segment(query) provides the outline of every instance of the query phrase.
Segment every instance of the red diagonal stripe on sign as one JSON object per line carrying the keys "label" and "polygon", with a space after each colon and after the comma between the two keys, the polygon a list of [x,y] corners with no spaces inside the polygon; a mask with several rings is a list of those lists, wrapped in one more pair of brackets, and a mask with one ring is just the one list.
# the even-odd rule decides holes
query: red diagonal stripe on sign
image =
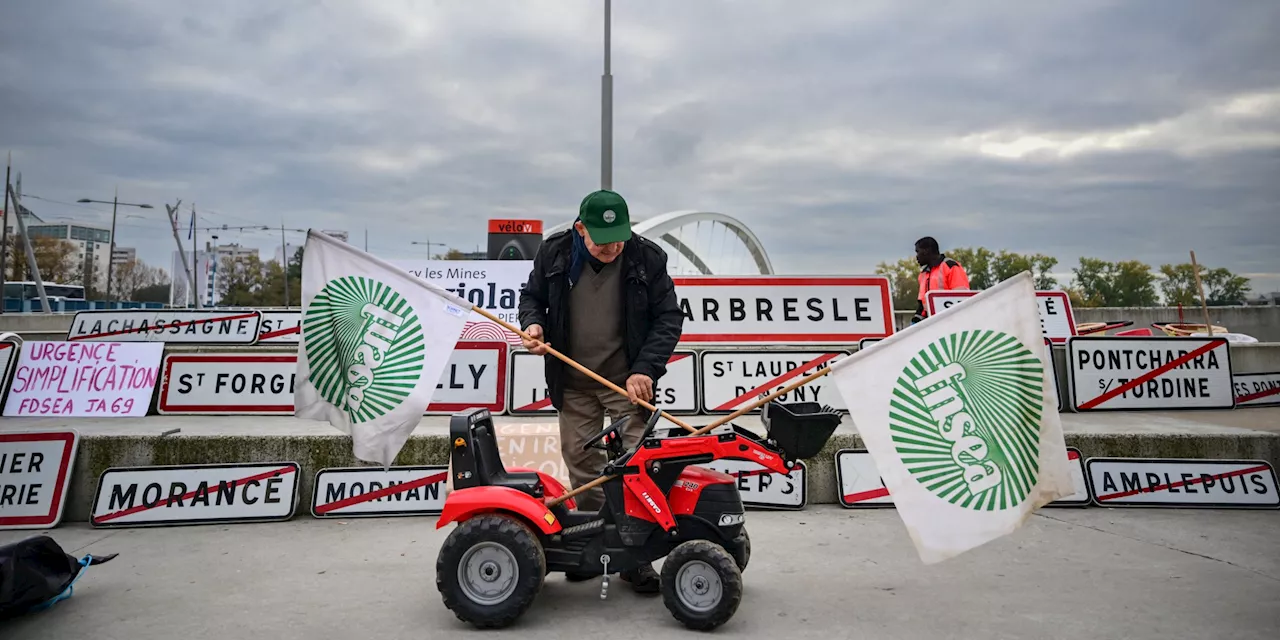
{"label": "red diagonal stripe on sign", "polygon": [[442,481],[447,477],[447,472],[440,472],[417,479],[356,496],[352,496],[329,504],[315,507],[315,513],[323,514],[350,506],[407,491]]}
{"label": "red diagonal stripe on sign", "polygon": [[259,336],[259,341],[265,340],[282,336],[299,333],[299,327],[293,327],[288,329],[282,329],[268,332]]}
{"label": "red diagonal stripe on sign", "polygon": [[[514,409],[514,411],[535,411],[544,409],[552,404],[552,400],[549,396],[542,399],[521,407]],[[691,354],[676,354],[670,357],[667,364],[671,364],[690,357]]]}
{"label": "red diagonal stripe on sign", "polygon": [[[192,326],[212,322],[218,322],[242,319],[254,317],[254,313],[250,313],[232,316],[209,318],[163,325],[162,329],[166,330],[175,327]],[[154,331],[156,326],[144,328],[127,329],[98,334],[94,334],[67,339],[70,341],[85,340],[95,338],[107,337],[132,333],[141,333]]]}
{"label": "red diagonal stripe on sign", "polygon": [[1244,403],[1259,399],[1273,395],[1280,394],[1280,386],[1270,389],[1246,395],[1236,397],[1236,403]]}
{"label": "red diagonal stripe on sign", "polygon": [[[175,501],[184,501],[194,498],[199,492],[198,488],[180,497],[165,499],[154,505],[148,506],[144,504],[94,518],[94,522],[99,523],[117,519],[152,509],[166,506]],[[232,481],[234,486],[239,486],[249,482],[264,480],[277,475],[282,475],[295,472],[295,467],[287,466],[281,468]],[[205,494],[212,493],[212,488]]]}
{"label": "red diagonal stripe on sign", "polygon": [[[1206,478],[1201,477],[1187,481],[1180,481],[1145,489],[1140,489],[1099,496],[1097,501],[1111,500],[1144,493],[1150,493],[1202,483]],[[1211,476],[1207,479],[1217,481],[1223,479],[1267,470],[1269,466],[1264,465],[1253,467]]]}
{"label": "red diagonal stripe on sign", "polygon": [[828,361],[838,356],[838,353],[830,353],[821,356],[775,378],[715,408],[715,410],[729,410],[749,399],[753,398],[764,390],[787,382],[802,375],[804,371]]}
{"label": "red diagonal stripe on sign", "polygon": [[1196,349],[1183,356],[1169,362],[1164,365],[1080,405],[1079,409],[1090,409],[1125,392],[1134,388],[1150,380],[1214,349],[1227,344],[1224,340],[1219,342],[1211,342]]}
{"label": "red diagonal stripe on sign", "polygon": [[849,494],[844,496],[845,503],[853,503],[890,496],[887,488],[881,488]]}

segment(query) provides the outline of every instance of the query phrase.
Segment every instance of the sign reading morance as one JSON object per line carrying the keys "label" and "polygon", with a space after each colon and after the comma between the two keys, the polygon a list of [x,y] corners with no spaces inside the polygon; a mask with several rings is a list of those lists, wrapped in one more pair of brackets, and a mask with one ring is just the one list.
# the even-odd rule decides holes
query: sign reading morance
{"label": "sign reading morance", "polygon": [[[655,384],[653,405],[673,415],[684,415],[697,413],[697,398],[698,376],[695,354],[691,351],[675,351],[668,362],[667,373]],[[512,352],[511,365],[512,371],[510,401],[510,413],[514,415],[542,413],[554,413],[545,379],[544,357],[534,355],[524,351]]]}
{"label": "sign reading morance", "polygon": [[405,466],[386,469],[374,467],[361,467],[324,469],[318,472],[315,479],[311,511],[316,518],[408,516],[438,514],[442,511],[448,483],[448,466]]}
{"label": "sign reading morance", "polygon": [[790,474],[782,474],[770,471],[754,462],[731,459],[721,459],[713,462],[697,465],[736,477],[738,487],[744,506],[759,508],[786,509],[796,510],[803,509],[807,503],[806,465],[802,462]]}
{"label": "sign reading morance", "polygon": [[1235,397],[1236,407],[1253,407],[1280,406],[1280,372],[1273,372],[1269,373],[1232,374]]}
{"label": "sign reading morance", "polygon": [[4,409],[4,416],[122,417],[146,415],[157,379],[164,345],[160,343],[64,342],[26,342],[23,346]]}
{"label": "sign reading morance", "polygon": [[1280,508],[1280,500],[1275,473],[1269,462],[1258,460],[1095,458],[1087,461],[1087,472],[1095,504],[1102,506],[1172,507],[1195,508]]}
{"label": "sign reading morance", "polygon": [[[259,415],[290,415],[294,413],[294,395],[296,380],[296,353],[259,353],[222,354],[203,353],[199,354],[170,354],[165,358],[164,375],[157,408],[162,414]],[[473,343],[461,342],[455,346],[426,413],[449,413],[473,407],[485,407],[498,414],[504,409],[507,355],[506,342]]]}
{"label": "sign reading morance", "polygon": [[749,344],[754,345],[851,344],[868,337],[885,337],[893,333],[894,323],[888,278],[882,277],[798,277],[754,276],[740,277],[687,276],[673,278],[681,309],[685,316],[681,344]]}
{"label": "sign reading morance", "polygon": [[91,513],[91,526],[105,528],[197,524],[260,522],[287,520],[294,514],[298,496],[300,466],[294,462],[270,462],[251,464],[181,465],[107,469],[100,478]]}
{"label": "sign reading morance", "polygon": [[[1078,335],[1068,295],[1063,291],[1045,291],[1036,291],[1037,300],[1039,304],[1041,324],[1045,337],[1056,343],[1063,343],[1070,337]],[[926,294],[926,301],[929,315],[933,315],[978,294],[977,291],[963,290],[933,291]]]}
{"label": "sign reading morance", "polygon": [[97,310],[77,312],[68,333],[67,341],[153,342],[195,344],[253,345],[259,338],[262,313],[256,310],[235,310],[131,309],[127,310]]}
{"label": "sign reading morance", "polygon": [[[848,355],[848,351],[705,351],[701,353],[702,387],[702,404],[704,413],[730,413],[784,387],[805,376],[827,367],[841,356]],[[845,401],[824,376],[779,397],[778,402],[817,402],[842,411],[846,409]]]}
{"label": "sign reading morance", "polygon": [[1109,337],[1072,337],[1067,346],[1067,362],[1073,406],[1076,411],[1111,410],[1232,408],[1235,402],[1232,385],[1229,344],[1224,338],[1186,338]]}
{"label": "sign reading morance", "polygon": [[0,432],[0,529],[18,529],[53,528],[60,522],[70,481],[72,468],[79,439],[77,433],[71,430],[36,432]]}

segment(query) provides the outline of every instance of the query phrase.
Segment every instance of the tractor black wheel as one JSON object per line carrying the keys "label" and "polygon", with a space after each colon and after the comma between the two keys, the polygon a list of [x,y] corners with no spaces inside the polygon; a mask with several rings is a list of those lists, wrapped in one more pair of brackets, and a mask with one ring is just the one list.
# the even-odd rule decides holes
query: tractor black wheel
{"label": "tractor black wheel", "polygon": [[546,565],[545,555],[540,541],[531,529],[521,521],[506,515],[488,514],[475,517],[459,524],[443,543],[438,556],[436,583],[445,605],[461,620],[480,628],[500,628],[508,626],[527,610],[537,595],[545,579]]}
{"label": "tractor black wheel", "polygon": [[747,530],[743,528],[741,534],[735,541],[737,546],[733,555],[736,563],[740,571],[745,572],[751,555],[751,542]]}
{"label": "tractor black wheel", "polygon": [[732,618],[742,600],[743,586],[742,575],[735,560],[723,547],[706,540],[692,540],[679,545],[664,559],[661,576],[661,590],[665,605],[675,618],[687,627],[694,630],[707,631],[717,628]]}

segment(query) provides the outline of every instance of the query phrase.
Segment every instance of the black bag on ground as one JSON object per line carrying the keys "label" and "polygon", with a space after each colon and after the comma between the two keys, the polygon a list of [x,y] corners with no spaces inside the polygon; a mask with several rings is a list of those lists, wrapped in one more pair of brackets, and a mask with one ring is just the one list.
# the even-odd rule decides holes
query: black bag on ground
{"label": "black bag on ground", "polygon": [[115,558],[117,554],[102,557],[87,555],[80,560],[66,553],[54,540],[47,536],[39,535],[0,547],[0,620],[11,618],[30,611],[41,605],[50,604],[65,593],[89,565],[101,564]]}

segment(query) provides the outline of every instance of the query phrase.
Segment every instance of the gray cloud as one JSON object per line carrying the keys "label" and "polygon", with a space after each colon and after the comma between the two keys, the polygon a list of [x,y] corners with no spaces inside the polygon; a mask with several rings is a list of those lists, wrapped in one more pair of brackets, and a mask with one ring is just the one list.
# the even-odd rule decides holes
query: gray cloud
{"label": "gray cloud", "polygon": [[[778,270],[810,273],[869,272],[877,262],[907,256],[913,239],[928,233],[948,246],[979,245],[1055,255],[1064,273],[1082,256],[1180,263],[1193,248],[1202,262],[1253,274],[1280,274],[1280,40],[1280,7],[1264,0],[1232,3],[1230,10],[1193,0],[938,5],[934,3],[630,2],[614,2],[615,184],[640,216],[695,207],[739,216],[763,239]],[[27,192],[52,200],[107,199],[117,183],[126,201],[197,203],[204,225],[259,224],[348,229],[356,239],[368,228],[370,248],[387,257],[422,256],[409,241],[427,239],[469,249],[482,242],[487,217],[524,216],[562,222],[599,180],[600,2],[230,1],[207,6],[149,0],[46,0],[7,7],[0,44],[0,145],[12,150]],[[167,266],[173,239],[156,213],[122,221],[120,245],[136,245],[144,259]],[[32,200],[38,213],[106,220],[101,211]],[[279,233],[221,234],[269,251]],[[1280,290],[1280,276],[1256,278],[1255,291]]]}

